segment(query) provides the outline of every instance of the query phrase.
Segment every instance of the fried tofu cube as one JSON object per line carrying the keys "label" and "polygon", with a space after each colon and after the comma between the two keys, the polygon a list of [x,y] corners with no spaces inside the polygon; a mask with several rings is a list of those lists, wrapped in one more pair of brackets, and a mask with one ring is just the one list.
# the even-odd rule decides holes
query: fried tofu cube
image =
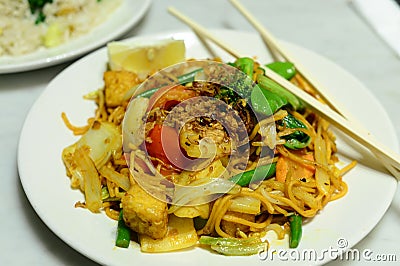
{"label": "fried tofu cube", "polygon": [[167,203],[156,198],[149,194],[137,184],[132,184],[131,187],[122,199],[123,217],[126,224],[129,227],[134,231],[140,234],[144,234],[154,239],[158,239],[162,238],[166,235],[168,222]]}
{"label": "fried tofu cube", "polygon": [[105,83],[105,100],[108,107],[115,107],[121,105],[126,92],[136,85],[139,84],[139,80],[136,74],[128,71],[106,71],[103,76],[103,79]]}

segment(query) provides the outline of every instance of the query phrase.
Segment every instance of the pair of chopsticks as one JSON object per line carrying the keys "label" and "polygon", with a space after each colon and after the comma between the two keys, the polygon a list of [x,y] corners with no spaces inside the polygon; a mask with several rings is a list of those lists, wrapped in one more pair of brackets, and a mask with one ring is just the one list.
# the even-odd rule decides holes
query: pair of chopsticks
{"label": "pair of chopsticks", "polygon": [[[311,76],[301,63],[291,56],[289,52],[283,50],[271,33],[266,29],[236,0],[229,0],[237,9],[255,28],[259,33],[276,61],[280,57],[293,63],[301,76],[312,86],[313,86],[326,104],[319,101],[289,81],[285,79],[268,68],[264,68],[265,75],[305,102],[318,114],[344,133],[371,151],[388,171],[400,181],[400,156],[374,139],[366,130],[359,126],[355,126],[354,120],[337,101],[334,101],[332,96],[319,84]],[[206,29],[178,11],[174,8],[170,7],[168,11],[177,18],[186,24],[200,37],[211,41],[234,57],[237,58],[241,57],[241,53],[235,50],[222,40],[215,36]]]}

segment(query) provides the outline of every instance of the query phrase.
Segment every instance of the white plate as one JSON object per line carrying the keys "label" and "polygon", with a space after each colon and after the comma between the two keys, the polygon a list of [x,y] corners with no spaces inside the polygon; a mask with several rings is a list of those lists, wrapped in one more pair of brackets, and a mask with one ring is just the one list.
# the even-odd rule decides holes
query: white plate
{"label": "white plate", "polygon": [[[226,257],[214,254],[204,249],[196,248],[174,253],[160,254],[145,254],[140,252],[137,245],[133,244],[129,249],[119,249],[114,247],[114,241],[116,222],[112,221],[102,214],[92,214],[87,210],[73,208],[76,201],[83,200],[83,195],[78,191],[72,191],[61,158],[62,149],[77,140],[63,124],[60,115],[64,110],[74,124],[85,124],[87,118],[93,115],[95,105],[82,99],[83,95],[102,86],[102,75],[107,61],[106,50],[102,48],[71,65],[54,79],[33,106],[27,118],[22,131],[19,145],[18,162],[21,181],[26,194],[34,209],[51,230],[72,247],[96,262],[109,265],[126,265],[131,262],[137,265],[171,265],[203,265],[205,260],[212,265],[265,265],[266,261],[261,261],[257,256],[249,257]],[[383,216],[393,198],[397,184],[394,178],[380,171],[364,165],[374,166],[373,160],[364,152],[358,152],[349,146],[346,139],[339,135],[338,144],[342,160],[347,161],[346,156],[353,156],[363,162],[344,177],[349,187],[349,191],[345,198],[331,203],[312,220],[304,226],[303,236],[299,250],[314,250],[319,257],[309,264],[322,264],[334,258],[322,252],[330,247],[340,251],[340,244],[346,243],[349,249],[367,235]],[[343,103],[362,124],[366,125],[376,137],[388,146],[398,148],[398,143],[393,126],[383,108],[366,88],[352,76],[331,62],[309,51],[292,44],[285,43],[288,49],[301,60],[330,91],[339,100]],[[269,58],[257,34],[220,30],[216,33],[246,55],[256,55],[261,62],[269,62]],[[128,41],[138,41],[151,38],[161,39],[170,36],[185,40],[189,57],[202,58],[210,57],[194,35],[190,32],[182,32],[135,38]],[[283,241],[272,241],[272,248],[279,249],[287,246],[287,239]],[[232,60],[229,56],[221,51],[217,50],[224,60]],[[282,262],[279,258],[275,257],[272,262],[278,264]]]}
{"label": "white plate", "polygon": [[78,57],[99,47],[104,44],[121,36],[127,32],[132,27],[140,21],[150,7],[151,0],[124,0],[121,4],[106,21],[94,29],[89,33],[57,47],[49,49],[41,49],[35,52],[25,55],[16,57],[6,56],[0,57],[0,73],[14,73],[43,68],[71,60]]}

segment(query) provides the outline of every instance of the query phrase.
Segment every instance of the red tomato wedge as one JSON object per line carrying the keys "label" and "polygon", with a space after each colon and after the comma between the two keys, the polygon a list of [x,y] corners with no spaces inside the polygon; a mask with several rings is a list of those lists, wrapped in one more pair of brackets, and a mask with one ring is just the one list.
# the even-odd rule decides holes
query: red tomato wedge
{"label": "red tomato wedge", "polygon": [[183,154],[180,147],[179,140],[178,132],[174,128],[167,126],[156,124],[150,131],[148,136],[150,139],[150,141],[146,141],[146,147],[148,154],[152,157],[159,159],[167,165],[172,165],[173,168],[184,169],[185,156]]}

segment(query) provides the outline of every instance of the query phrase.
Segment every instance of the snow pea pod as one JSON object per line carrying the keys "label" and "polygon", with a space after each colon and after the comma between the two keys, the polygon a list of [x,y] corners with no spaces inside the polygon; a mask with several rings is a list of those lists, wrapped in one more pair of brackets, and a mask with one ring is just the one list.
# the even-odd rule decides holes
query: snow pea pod
{"label": "snow pea pod", "polygon": [[267,67],[283,77],[288,80],[290,80],[296,74],[296,70],[293,63],[289,62],[282,62],[276,61],[278,62],[274,62],[264,65]]}
{"label": "snow pea pod", "polygon": [[251,104],[255,112],[268,116],[273,114],[274,113],[282,107],[288,104],[288,102],[286,98],[282,97],[279,95],[261,87],[257,86],[253,88],[253,89],[250,96]]}
{"label": "snow pea pod", "polygon": [[271,163],[273,164],[264,165],[248,171],[238,174],[230,178],[230,182],[231,181],[243,187],[243,186],[247,186],[252,182],[257,182],[271,177],[275,174],[276,170],[276,163]]}
{"label": "snow pea pod", "polygon": [[240,70],[246,74],[247,76],[252,77],[253,73],[254,65],[254,60],[248,57],[241,57],[243,58],[238,58],[235,62],[235,66]]}

